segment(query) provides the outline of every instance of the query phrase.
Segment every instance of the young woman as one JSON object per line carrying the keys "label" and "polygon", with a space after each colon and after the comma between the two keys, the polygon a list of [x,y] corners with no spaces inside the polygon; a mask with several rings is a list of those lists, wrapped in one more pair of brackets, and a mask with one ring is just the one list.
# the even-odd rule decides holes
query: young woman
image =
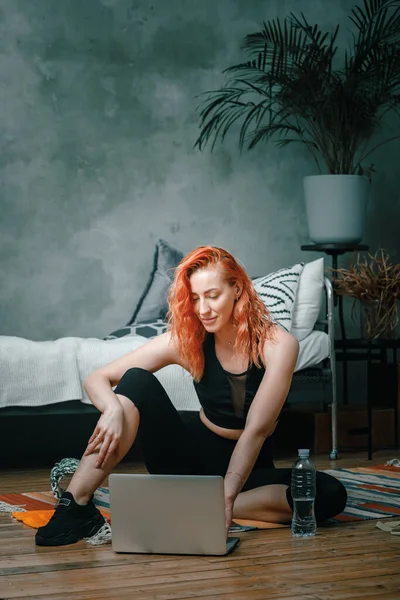
{"label": "young woman", "polygon": [[[291,469],[276,469],[273,462],[272,435],[290,387],[299,347],[296,339],[274,323],[244,270],[230,254],[221,248],[206,246],[191,251],[177,267],[169,298],[169,330],[134,351],[89,375],[85,383],[87,394],[101,413],[99,420],[80,463],[50,522],[36,532],[37,545],[65,545],[95,534],[105,522],[92,501],[94,491],[128,451],[138,435],[146,467],[150,473],[216,475],[224,476],[227,531],[232,519],[250,519],[286,523],[291,521],[293,505],[290,490]],[[183,420],[153,373],[170,364],[178,364],[191,373],[202,409]],[[318,523],[339,513],[346,505],[346,490],[339,481],[325,473],[318,471],[315,510]]]}

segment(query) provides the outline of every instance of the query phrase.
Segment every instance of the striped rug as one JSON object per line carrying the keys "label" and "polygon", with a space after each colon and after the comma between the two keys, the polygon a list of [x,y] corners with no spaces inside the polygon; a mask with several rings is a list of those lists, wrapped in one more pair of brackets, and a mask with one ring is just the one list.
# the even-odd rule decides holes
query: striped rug
{"label": "striped rug", "polygon": [[379,465],[374,467],[363,467],[348,469],[343,468],[324,471],[340,480],[346,488],[348,495],[348,501],[345,511],[332,520],[340,522],[374,519],[400,515],[400,467],[391,465]]}
{"label": "striped rug", "polygon": [[[400,466],[379,465],[374,467],[342,468],[325,471],[340,480],[346,487],[348,494],[348,501],[345,511],[332,520],[333,522],[359,521],[370,519],[377,519],[400,515]],[[54,495],[50,492],[33,492],[6,494],[0,494],[0,511],[13,512],[17,519],[19,511],[47,511],[52,509],[56,502]],[[95,494],[95,502],[105,517],[109,517],[109,493],[107,488],[100,487]],[[265,524],[240,521],[243,529],[284,527],[277,524]],[[29,524],[28,520],[24,517],[24,523]]]}

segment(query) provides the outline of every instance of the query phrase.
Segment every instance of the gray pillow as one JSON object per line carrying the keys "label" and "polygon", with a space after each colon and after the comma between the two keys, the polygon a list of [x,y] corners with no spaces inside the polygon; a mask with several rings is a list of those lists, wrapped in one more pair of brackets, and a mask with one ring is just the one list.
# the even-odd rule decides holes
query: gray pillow
{"label": "gray pillow", "polygon": [[184,254],[162,239],[158,239],[156,243],[155,251],[154,255],[153,268],[146,286],[130,319],[127,324],[127,327],[135,323],[140,323],[157,321],[158,319],[165,320],[167,315],[168,307],[167,300],[169,287],[173,280],[175,268],[183,258]]}

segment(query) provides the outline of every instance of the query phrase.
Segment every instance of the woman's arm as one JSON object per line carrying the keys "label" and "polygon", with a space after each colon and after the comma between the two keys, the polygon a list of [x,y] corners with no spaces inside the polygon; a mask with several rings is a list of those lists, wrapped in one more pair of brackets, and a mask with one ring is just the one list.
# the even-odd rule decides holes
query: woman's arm
{"label": "woman's arm", "polygon": [[277,327],[275,338],[266,342],[264,349],[264,356],[266,368],[265,374],[249,410],[244,430],[236,445],[229,464],[225,478],[225,495],[227,507],[232,506],[237,496],[240,492],[256,461],[264,441],[273,431],[278,417],[289,392],[294,370],[298,356],[299,344],[296,338],[279,327]]}
{"label": "woman's arm", "polygon": [[119,402],[112,389],[120,380],[124,374],[129,368],[140,367],[153,373],[170,364],[180,364],[179,356],[169,331],[150,340],[140,347],[93,372],[87,377],[84,383],[84,388],[93,404],[102,412],[106,409],[112,407],[116,407]]}

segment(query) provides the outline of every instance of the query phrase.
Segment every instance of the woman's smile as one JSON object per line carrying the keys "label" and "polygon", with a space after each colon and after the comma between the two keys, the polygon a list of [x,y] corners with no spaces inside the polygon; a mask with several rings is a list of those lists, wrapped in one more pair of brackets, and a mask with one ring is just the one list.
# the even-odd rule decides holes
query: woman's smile
{"label": "woman's smile", "polygon": [[201,318],[202,323],[205,325],[209,325],[213,323],[218,318],[216,317],[213,317],[209,318]]}

